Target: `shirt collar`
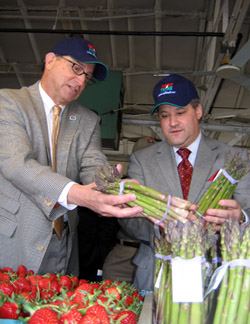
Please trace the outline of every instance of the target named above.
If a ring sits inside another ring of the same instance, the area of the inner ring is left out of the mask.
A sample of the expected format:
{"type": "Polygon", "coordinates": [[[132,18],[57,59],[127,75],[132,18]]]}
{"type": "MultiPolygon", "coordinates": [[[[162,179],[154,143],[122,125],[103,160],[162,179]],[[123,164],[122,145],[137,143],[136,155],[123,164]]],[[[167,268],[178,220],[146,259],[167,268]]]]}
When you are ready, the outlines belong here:
{"type": "MultiPolygon", "coordinates": [[[[201,131],[198,136],[194,142],[187,147],[190,151],[196,155],[198,150],[199,145],[201,138],[201,131]]],[[[174,152],[175,154],[178,151],[179,147],[177,147],[173,146],[174,152]]]]}
{"type": "MultiPolygon", "coordinates": [[[[41,85],[41,81],[39,84],[39,90],[44,106],[44,108],[47,116],[50,112],[51,112],[52,108],[55,104],[54,102],[44,90],[41,85]]],[[[62,112],[64,110],[65,106],[66,105],[58,105],[62,108],[62,112]]]]}

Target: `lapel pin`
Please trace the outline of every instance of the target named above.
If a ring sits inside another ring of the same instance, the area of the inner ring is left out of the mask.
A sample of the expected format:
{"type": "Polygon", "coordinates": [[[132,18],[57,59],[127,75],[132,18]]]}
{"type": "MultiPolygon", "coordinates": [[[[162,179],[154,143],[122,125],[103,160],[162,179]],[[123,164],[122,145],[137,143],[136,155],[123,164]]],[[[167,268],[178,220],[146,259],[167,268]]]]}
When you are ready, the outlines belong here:
{"type": "Polygon", "coordinates": [[[76,120],[76,116],[73,116],[73,115],[69,117],[70,120],[75,121],[76,120]]]}

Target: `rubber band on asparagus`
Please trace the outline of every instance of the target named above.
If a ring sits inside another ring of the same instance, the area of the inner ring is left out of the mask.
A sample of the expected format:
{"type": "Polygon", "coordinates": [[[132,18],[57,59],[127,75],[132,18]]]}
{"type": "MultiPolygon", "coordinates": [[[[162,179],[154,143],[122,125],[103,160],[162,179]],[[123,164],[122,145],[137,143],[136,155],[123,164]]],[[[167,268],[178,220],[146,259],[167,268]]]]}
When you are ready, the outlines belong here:
{"type": "Polygon", "coordinates": [[[166,218],[167,217],[170,206],[171,200],[171,195],[168,195],[168,199],[166,211],[162,219],[158,222],[155,224],[159,226],[163,221],[164,223],[164,221],[166,218]]]}
{"type": "MultiPolygon", "coordinates": [[[[231,183],[232,184],[234,185],[238,183],[238,181],[236,180],[231,176],[229,174],[225,169],[220,169],[220,170],[217,175],[215,179],[214,180],[219,176],[219,174],[223,173],[223,174],[231,183]]],[[[193,212],[198,215],[200,217],[204,219],[206,217],[200,213],[196,210],[193,212]]]]}
{"type": "Polygon", "coordinates": [[[120,196],[122,193],[123,195],[124,187],[126,181],[122,180],[119,184],[119,192],[120,196]]]}
{"type": "Polygon", "coordinates": [[[234,185],[238,183],[238,181],[233,178],[233,177],[229,175],[227,171],[225,169],[221,169],[221,171],[226,178],[234,185]]]}
{"type": "Polygon", "coordinates": [[[164,261],[170,261],[172,257],[171,255],[167,255],[166,257],[166,255],[162,255],[162,254],[157,253],[156,252],[155,257],[164,261]]]}

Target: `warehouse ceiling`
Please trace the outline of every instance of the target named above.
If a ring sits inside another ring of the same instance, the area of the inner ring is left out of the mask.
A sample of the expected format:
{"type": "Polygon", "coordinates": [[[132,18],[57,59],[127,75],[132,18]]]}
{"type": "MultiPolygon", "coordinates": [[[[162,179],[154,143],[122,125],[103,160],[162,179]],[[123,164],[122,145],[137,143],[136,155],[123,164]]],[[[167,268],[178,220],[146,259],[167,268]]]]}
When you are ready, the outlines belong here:
{"type": "Polygon", "coordinates": [[[119,153],[126,155],[132,150],[127,146],[142,137],[151,137],[157,140],[162,138],[158,125],[158,120],[149,116],[153,104],[152,91],[155,84],[164,76],[170,73],[180,73],[194,82],[200,95],[203,108],[203,118],[200,125],[208,136],[220,139],[230,144],[250,148],[250,41],[249,35],[250,19],[249,0],[135,0],[0,0],[0,87],[17,88],[34,83],[41,75],[41,68],[45,53],[60,39],[74,35],[79,35],[89,40],[95,45],[99,58],[112,70],[123,72],[124,96],[122,111],[121,145],[119,153]]]}

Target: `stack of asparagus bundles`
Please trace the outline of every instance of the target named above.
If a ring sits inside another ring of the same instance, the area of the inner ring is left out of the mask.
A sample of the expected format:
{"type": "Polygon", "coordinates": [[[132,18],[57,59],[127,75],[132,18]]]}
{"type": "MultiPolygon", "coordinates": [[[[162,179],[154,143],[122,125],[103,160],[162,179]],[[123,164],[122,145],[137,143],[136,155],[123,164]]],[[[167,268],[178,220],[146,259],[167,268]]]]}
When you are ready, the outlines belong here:
{"type": "Polygon", "coordinates": [[[214,232],[210,232],[204,227],[204,223],[200,218],[192,222],[188,220],[185,224],[175,221],[165,221],[165,234],[159,241],[155,239],[156,251],[154,290],[155,323],[168,324],[205,324],[208,309],[206,304],[203,299],[204,288],[206,277],[206,268],[205,261],[208,253],[211,253],[216,243],[216,236],[214,232]],[[177,268],[175,263],[179,261],[181,257],[182,262],[179,269],[188,284],[186,289],[185,284],[175,285],[179,279],[175,272],[177,268]],[[196,281],[189,290],[185,291],[191,283],[192,280],[196,281]],[[188,268],[192,273],[190,277],[188,273],[188,268]],[[199,297],[193,295],[195,290],[199,297]],[[180,297],[180,301],[175,301],[180,297]],[[185,261],[189,260],[189,264],[185,261]],[[194,278],[190,278],[193,274],[194,278]]]}
{"type": "Polygon", "coordinates": [[[138,184],[127,180],[123,182],[116,168],[109,165],[105,165],[100,169],[99,169],[95,175],[96,190],[101,191],[105,193],[118,195],[124,193],[134,193],[137,198],[132,202],[128,202],[127,205],[131,207],[135,206],[139,206],[143,207],[143,215],[149,219],[153,218],[160,221],[171,220],[172,219],[178,220],[182,223],[185,223],[189,214],[189,209],[191,205],[191,202],[185,200],[177,197],[170,196],[143,185],[138,184]]]}
{"type": "Polygon", "coordinates": [[[227,199],[231,198],[240,179],[250,171],[249,160],[243,160],[239,153],[232,155],[230,150],[227,155],[225,167],[218,172],[214,180],[209,187],[205,193],[197,204],[196,209],[196,215],[203,216],[208,208],[221,209],[224,208],[218,204],[221,199],[227,199]]]}
{"type": "Polygon", "coordinates": [[[208,323],[219,324],[246,324],[250,323],[250,223],[239,224],[235,219],[230,219],[224,223],[221,230],[221,250],[223,263],[221,267],[217,268],[211,280],[211,287],[207,287],[209,292],[218,287],[217,291],[218,297],[217,296],[215,311],[213,311],[213,320],[208,323]]]}

